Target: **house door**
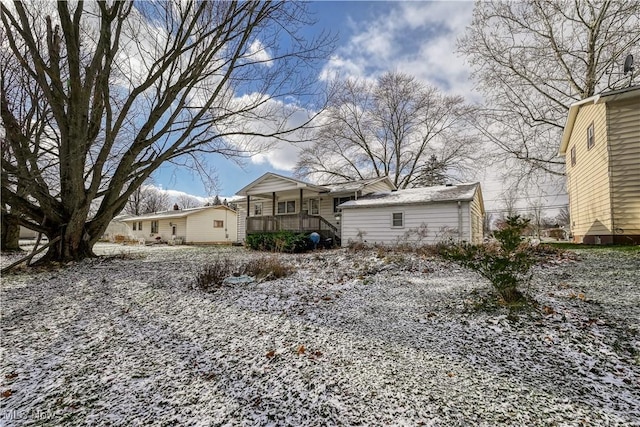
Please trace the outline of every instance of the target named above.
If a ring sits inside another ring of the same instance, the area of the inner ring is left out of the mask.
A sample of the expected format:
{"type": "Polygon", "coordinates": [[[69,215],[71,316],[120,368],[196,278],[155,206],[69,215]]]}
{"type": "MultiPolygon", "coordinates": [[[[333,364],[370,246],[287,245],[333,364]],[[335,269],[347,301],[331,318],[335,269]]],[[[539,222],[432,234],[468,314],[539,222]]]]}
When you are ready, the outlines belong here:
{"type": "Polygon", "coordinates": [[[175,237],[177,236],[177,227],[178,226],[174,225],[172,227],[172,236],[175,237]]]}

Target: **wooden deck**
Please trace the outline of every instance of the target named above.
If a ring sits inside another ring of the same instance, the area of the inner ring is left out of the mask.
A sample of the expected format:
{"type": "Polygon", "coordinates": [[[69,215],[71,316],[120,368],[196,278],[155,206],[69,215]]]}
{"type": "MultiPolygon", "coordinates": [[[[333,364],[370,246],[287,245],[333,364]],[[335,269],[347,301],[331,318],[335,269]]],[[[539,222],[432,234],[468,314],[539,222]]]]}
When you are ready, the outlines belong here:
{"type": "Polygon", "coordinates": [[[299,233],[306,233],[317,232],[324,238],[331,238],[337,243],[341,237],[338,229],[321,216],[317,216],[302,214],[295,215],[289,214],[287,215],[263,216],[255,216],[247,217],[247,234],[268,232],[289,231],[299,233]]]}

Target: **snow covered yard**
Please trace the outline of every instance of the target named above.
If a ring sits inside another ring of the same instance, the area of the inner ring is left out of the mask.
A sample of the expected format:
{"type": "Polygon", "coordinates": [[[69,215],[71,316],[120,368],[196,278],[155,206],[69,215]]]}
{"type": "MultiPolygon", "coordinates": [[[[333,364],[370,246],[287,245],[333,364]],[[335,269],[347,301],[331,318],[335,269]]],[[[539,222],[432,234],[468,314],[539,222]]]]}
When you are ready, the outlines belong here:
{"type": "MultiPolygon", "coordinates": [[[[266,256],[239,248],[131,247],[100,245],[96,251],[112,255],[124,250],[127,256],[89,260],[55,271],[23,272],[2,277],[2,351],[0,369],[0,424],[7,425],[499,425],[640,425],[640,257],[638,252],[588,251],[579,253],[579,261],[562,260],[537,270],[530,292],[540,303],[539,311],[509,321],[504,310],[486,311],[475,308],[489,285],[474,274],[439,261],[408,254],[380,254],[373,250],[354,253],[343,250],[279,256],[296,270],[291,276],[273,281],[233,284],[208,294],[193,287],[197,270],[206,262],[222,255],[240,260],[266,256]]],[[[8,265],[14,258],[2,256],[2,265],[8,265]]]]}

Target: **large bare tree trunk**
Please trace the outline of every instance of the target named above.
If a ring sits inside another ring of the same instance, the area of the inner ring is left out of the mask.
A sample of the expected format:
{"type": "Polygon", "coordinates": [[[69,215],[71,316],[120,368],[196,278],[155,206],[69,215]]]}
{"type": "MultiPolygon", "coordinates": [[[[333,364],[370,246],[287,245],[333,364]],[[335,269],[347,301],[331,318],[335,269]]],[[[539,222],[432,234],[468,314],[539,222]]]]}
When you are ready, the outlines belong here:
{"type": "Polygon", "coordinates": [[[21,251],[19,244],[20,227],[17,218],[9,213],[5,213],[3,209],[2,214],[1,248],[0,248],[2,252],[14,252],[21,251]]]}
{"type": "Polygon", "coordinates": [[[2,201],[20,215],[20,223],[45,234],[53,242],[42,261],[70,261],[94,256],[92,248],[113,217],[123,210],[130,196],[161,166],[168,162],[201,171],[210,154],[236,160],[269,149],[270,141],[284,139],[310,122],[317,111],[317,102],[310,111],[300,107],[299,100],[312,94],[317,81],[310,69],[316,67],[316,59],[325,59],[332,40],[327,35],[311,40],[295,36],[300,27],[309,23],[303,2],[271,2],[185,1],[175,0],[158,2],[43,2],[36,4],[28,1],[0,2],[0,19],[3,45],[0,51],[0,113],[5,133],[0,137],[2,158],[2,201]],[[302,112],[305,118],[290,125],[290,118],[302,112]]]}

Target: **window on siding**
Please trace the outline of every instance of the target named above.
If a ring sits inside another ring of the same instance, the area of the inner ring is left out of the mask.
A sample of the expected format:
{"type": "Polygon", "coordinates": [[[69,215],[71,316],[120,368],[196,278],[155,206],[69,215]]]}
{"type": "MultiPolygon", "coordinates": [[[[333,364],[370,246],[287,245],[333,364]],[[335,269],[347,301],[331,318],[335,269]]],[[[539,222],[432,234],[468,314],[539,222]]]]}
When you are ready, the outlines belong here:
{"type": "Polygon", "coordinates": [[[309,202],[310,206],[309,213],[312,215],[318,215],[319,213],[319,200],[317,199],[310,199],[309,202]]]}
{"type": "Polygon", "coordinates": [[[595,141],[594,126],[593,122],[592,122],[587,129],[587,148],[590,149],[595,145],[595,141]]]}
{"type": "Polygon", "coordinates": [[[254,206],[254,215],[257,216],[261,216],[263,211],[263,206],[262,202],[258,203],[255,203],[254,206]]]}
{"type": "Polygon", "coordinates": [[[141,231],[143,230],[142,221],[138,222],[138,230],[141,231]]]}
{"type": "Polygon", "coordinates": [[[396,213],[392,213],[392,227],[403,227],[404,225],[404,216],[402,212],[394,212],[396,213]]]}
{"type": "Polygon", "coordinates": [[[296,212],[295,201],[286,201],[284,202],[278,202],[277,207],[277,213],[279,214],[290,213],[294,213],[296,212]]]}
{"type": "Polygon", "coordinates": [[[133,231],[137,231],[137,222],[134,222],[133,225],[133,231]]]}
{"type": "Polygon", "coordinates": [[[570,151],[571,162],[571,166],[575,166],[576,164],[576,148],[577,147],[573,146],[570,151]]]}
{"type": "Polygon", "coordinates": [[[213,223],[213,227],[216,228],[223,228],[224,226],[224,221],[222,220],[214,220],[213,223]]]}
{"type": "Polygon", "coordinates": [[[158,233],[158,222],[157,220],[155,221],[151,221],[151,233],[154,234],[158,233]]]}
{"type": "Polygon", "coordinates": [[[337,197],[333,199],[333,209],[334,213],[338,212],[338,208],[337,207],[341,204],[347,202],[351,200],[354,200],[354,196],[349,196],[347,197],[337,197]]]}

